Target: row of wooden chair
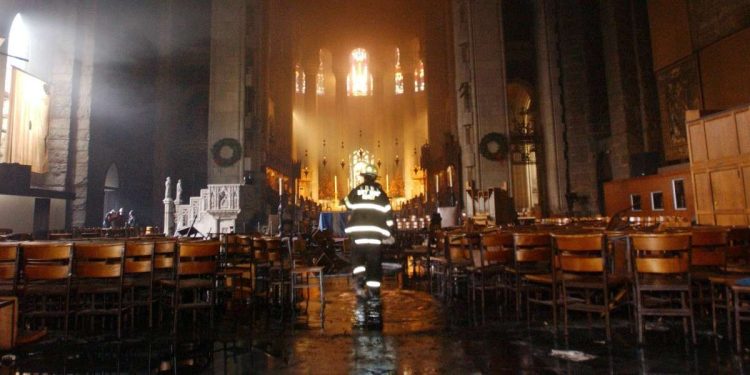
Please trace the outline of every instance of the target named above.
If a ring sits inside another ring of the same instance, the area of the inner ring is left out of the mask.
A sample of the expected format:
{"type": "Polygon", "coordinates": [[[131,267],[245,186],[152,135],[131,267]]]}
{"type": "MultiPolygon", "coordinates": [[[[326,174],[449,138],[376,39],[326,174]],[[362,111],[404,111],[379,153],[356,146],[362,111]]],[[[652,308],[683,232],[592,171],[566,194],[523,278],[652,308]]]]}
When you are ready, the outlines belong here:
{"type": "MultiPolygon", "coordinates": [[[[732,306],[725,291],[723,305],[719,303],[709,281],[714,277],[728,275],[733,269],[728,265],[746,261],[750,231],[743,229],[730,231],[720,228],[709,228],[677,233],[632,233],[627,235],[598,232],[564,231],[557,232],[539,231],[489,231],[482,233],[456,233],[436,232],[433,241],[433,254],[429,266],[430,276],[444,296],[450,296],[461,290],[458,285],[464,280],[469,288],[472,304],[479,297],[483,321],[485,306],[485,291],[503,292],[505,303],[512,296],[518,320],[525,304],[527,319],[530,319],[530,305],[542,305],[552,308],[553,327],[557,328],[558,308],[563,312],[565,334],[568,334],[568,312],[575,311],[603,315],[605,322],[607,339],[611,338],[610,313],[623,304],[634,308],[639,342],[643,342],[644,318],[648,316],[674,316],[682,318],[686,333],[691,331],[691,338],[695,341],[693,297],[699,305],[712,303],[712,318],[716,326],[716,306],[732,306]],[[615,266],[614,248],[617,237],[626,239],[629,243],[625,269],[615,266]]],[[[747,274],[741,272],[734,275],[732,280],[747,274]]]]}
{"type": "MultiPolygon", "coordinates": [[[[287,295],[291,304],[295,304],[296,292],[313,288],[319,289],[322,306],[325,301],[323,286],[323,268],[309,263],[305,253],[308,249],[305,240],[301,238],[284,238],[263,236],[256,234],[227,234],[222,237],[226,248],[226,272],[241,275],[239,279],[241,291],[245,281],[249,279],[252,292],[255,296],[260,296],[265,293],[266,303],[277,302],[283,306],[287,302],[287,295]],[[309,281],[310,276],[315,276],[319,282],[313,284],[309,281]]],[[[321,307],[321,319],[323,313],[321,307]]]]}
{"type": "Polygon", "coordinates": [[[148,241],[140,240],[122,242],[100,241],[0,243],[0,294],[17,295],[20,299],[22,321],[29,324],[40,320],[43,327],[48,319],[61,319],[64,333],[67,337],[69,320],[73,316],[77,328],[79,318],[103,315],[111,315],[116,317],[117,334],[120,338],[124,319],[127,315],[134,325],[134,310],[139,307],[146,307],[149,318],[149,328],[153,323],[153,308],[156,301],[155,286],[162,293],[164,305],[173,311],[175,332],[180,311],[186,309],[209,309],[212,320],[220,244],[215,241],[203,241],[177,242],[173,240],[148,241]],[[193,291],[194,299],[186,302],[182,295],[187,291],[193,291]],[[209,291],[207,299],[200,299],[204,291],[209,291]]]}

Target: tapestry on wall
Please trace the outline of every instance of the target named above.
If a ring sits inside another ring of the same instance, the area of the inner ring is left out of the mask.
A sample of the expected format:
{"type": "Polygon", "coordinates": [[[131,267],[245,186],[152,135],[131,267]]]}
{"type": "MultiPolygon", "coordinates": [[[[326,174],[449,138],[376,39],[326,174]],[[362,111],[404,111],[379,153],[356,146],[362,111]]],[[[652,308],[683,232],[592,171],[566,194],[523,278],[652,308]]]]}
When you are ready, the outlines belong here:
{"type": "Polygon", "coordinates": [[[695,57],[689,57],[657,72],[657,81],[659,96],[662,131],[664,143],[665,159],[669,161],[687,159],[688,155],[685,122],[685,111],[689,109],[701,109],[702,105],[699,72],[695,57]]]}

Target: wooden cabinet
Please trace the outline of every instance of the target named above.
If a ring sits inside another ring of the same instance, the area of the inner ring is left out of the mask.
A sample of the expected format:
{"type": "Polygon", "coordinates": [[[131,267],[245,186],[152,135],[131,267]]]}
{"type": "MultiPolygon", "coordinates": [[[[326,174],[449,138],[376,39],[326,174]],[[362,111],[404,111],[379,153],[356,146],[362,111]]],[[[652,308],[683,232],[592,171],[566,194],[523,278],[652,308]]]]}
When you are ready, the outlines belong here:
{"type": "Polygon", "coordinates": [[[734,225],[748,225],[750,221],[750,106],[742,107],[701,116],[700,111],[690,111],[686,113],[691,176],[694,188],[696,219],[699,224],[734,225]]]}

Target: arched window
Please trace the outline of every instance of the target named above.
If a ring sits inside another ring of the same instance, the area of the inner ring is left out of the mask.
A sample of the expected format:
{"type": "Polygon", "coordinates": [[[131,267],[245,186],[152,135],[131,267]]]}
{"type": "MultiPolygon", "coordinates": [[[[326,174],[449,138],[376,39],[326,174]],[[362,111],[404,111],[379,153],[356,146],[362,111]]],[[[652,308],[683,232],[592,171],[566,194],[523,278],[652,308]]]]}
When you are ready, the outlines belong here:
{"type": "Polygon", "coordinates": [[[298,94],[305,94],[306,90],[306,77],[305,73],[302,69],[298,63],[295,67],[295,92],[298,94]]]}
{"type": "Polygon", "coordinates": [[[424,64],[421,58],[418,62],[417,67],[414,72],[414,88],[415,92],[424,92],[426,87],[425,80],[424,64]]]}
{"type": "Polygon", "coordinates": [[[400,52],[399,48],[396,48],[396,57],[395,72],[394,79],[395,87],[394,91],[396,95],[404,94],[404,79],[400,63],[400,52]]]}
{"type": "Polygon", "coordinates": [[[358,48],[352,51],[350,58],[350,63],[351,67],[350,72],[347,77],[347,96],[368,96],[372,94],[373,86],[373,78],[368,66],[369,59],[366,49],[358,48]]]}
{"type": "Polygon", "coordinates": [[[12,23],[9,34],[3,105],[2,139],[0,147],[3,153],[1,161],[30,165],[33,173],[47,173],[47,152],[46,141],[48,130],[49,98],[48,85],[42,80],[28,73],[28,61],[30,56],[31,34],[21,14],[17,14],[12,23]]]}
{"type": "Polygon", "coordinates": [[[27,61],[29,57],[29,32],[20,13],[15,16],[10,29],[8,41],[8,54],[6,66],[5,89],[6,93],[10,91],[12,65],[23,70],[27,70],[27,61]]]}
{"type": "Polygon", "coordinates": [[[319,58],[319,64],[318,71],[316,77],[316,93],[320,96],[325,95],[325,73],[324,66],[322,58],[319,58]]]}

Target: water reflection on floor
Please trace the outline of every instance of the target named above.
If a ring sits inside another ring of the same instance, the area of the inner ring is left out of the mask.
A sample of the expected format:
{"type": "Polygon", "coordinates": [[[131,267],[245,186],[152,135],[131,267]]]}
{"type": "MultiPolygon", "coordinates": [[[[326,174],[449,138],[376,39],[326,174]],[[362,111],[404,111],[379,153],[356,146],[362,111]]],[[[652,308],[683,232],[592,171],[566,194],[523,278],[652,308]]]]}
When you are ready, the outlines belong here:
{"type": "MultiPolygon", "coordinates": [[[[355,295],[340,281],[327,283],[325,321],[319,319],[319,304],[311,303],[307,312],[302,311],[293,324],[277,318],[283,312],[277,309],[233,307],[221,316],[215,329],[201,328],[194,330],[188,327],[180,331],[178,338],[156,331],[131,337],[118,342],[100,337],[63,343],[52,341],[31,345],[16,353],[18,357],[14,370],[25,372],[70,373],[92,372],[109,373],[168,373],[239,374],[255,373],[326,374],[350,373],[367,374],[402,373],[615,373],[742,373],[749,358],[736,356],[727,340],[717,340],[700,324],[699,345],[694,348],[683,339],[680,327],[674,326],[667,332],[654,332],[647,335],[648,345],[639,349],[624,315],[615,321],[614,339],[610,346],[603,341],[603,330],[596,318],[591,326],[584,317],[577,317],[569,342],[554,337],[542,315],[530,324],[502,318],[493,310],[484,325],[477,325],[465,302],[445,305],[425,292],[387,288],[381,295],[383,324],[381,330],[356,329],[353,312],[357,307],[355,295]],[[595,355],[594,359],[578,363],[550,356],[550,349],[572,349],[595,355]]],[[[0,367],[0,375],[10,369],[0,367]]]]}

